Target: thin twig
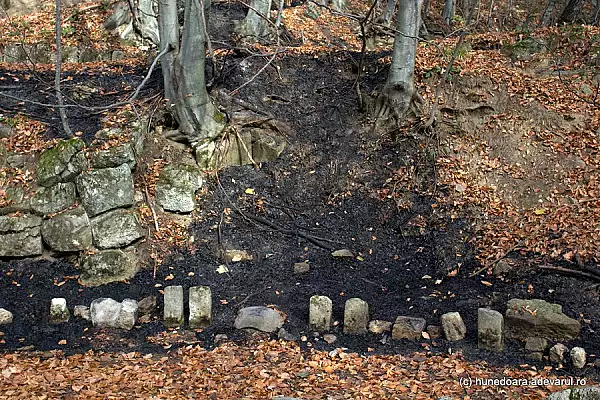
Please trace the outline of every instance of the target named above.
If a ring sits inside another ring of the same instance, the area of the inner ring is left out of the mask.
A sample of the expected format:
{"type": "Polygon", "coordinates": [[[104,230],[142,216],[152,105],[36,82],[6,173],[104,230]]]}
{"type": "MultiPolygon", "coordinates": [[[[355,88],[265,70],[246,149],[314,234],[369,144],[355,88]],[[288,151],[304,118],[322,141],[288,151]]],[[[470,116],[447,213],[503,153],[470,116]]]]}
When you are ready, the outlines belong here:
{"type": "Polygon", "coordinates": [[[160,230],[158,221],[156,213],[152,204],[150,200],[150,197],[147,186],[145,184],[144,189],[145,193],[146,201],[151,211],[151,212],[153,219],[155,230],[157,233],[160,230]]]}
{"type": "Polygon", "coordinates": [[[560,273],[579,276],[591,279],[595,281],[600,282],[600,276],[588,272],[576,270],[568,268],[561,267],[548,265],[542,265],[538,267],[543,270],[547,270],[554,271],[560,273]]]}

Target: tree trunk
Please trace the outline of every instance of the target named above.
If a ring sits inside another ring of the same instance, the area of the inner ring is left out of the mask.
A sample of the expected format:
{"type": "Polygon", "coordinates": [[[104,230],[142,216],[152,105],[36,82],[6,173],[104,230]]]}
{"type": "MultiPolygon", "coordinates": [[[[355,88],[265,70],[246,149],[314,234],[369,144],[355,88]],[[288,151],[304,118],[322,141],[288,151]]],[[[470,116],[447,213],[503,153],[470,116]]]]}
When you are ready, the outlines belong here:
{"type": "Polygon", "coordinates": [[[64,104],[61,88],[61,84],[62,52],[62,39],[61,16],[61,0],[56,0],[55,3],[56,8],[55,21],[56,47],[57,47],[56,54],[55,87],[55,89],[61,122],[66,135],[70,137],[72,136],[72,132],[69,123],[64,104]]]}
{"type": "Polygon", "coordinates": [[[331,5],[333,10],[335,11],[342,12],[345,8],[346,3],[345,0],[331,0],[331,5]]]}
{"type": "Polygon", "coordinates": [[[240,21],[234,21],[234,32],[243,37],[266,38],[269,36],[269,24],[268,19],[270,15],[271,5],[271,0],[253,0],[245,18],[240,21]]]}
{"type": "Polygon", "coordinates": [[[398,10],[396,26],[396,34],[393,49],[391,66],[383,92],[379,97],[376,106],[376,113],[378,118],[383,116],[388,117],[390,116],[399,121],[405,117],[409,110],[420,98],[414,89],[414,72],[419,30],[421,25],[421,11],[423,0],[407,0],[400,3],[398,10]]]}
{"type": "Polygon", "coordinates": [[[386,7],[382,16],[381,19],[384,25],[388,27],[390,26],[390,22],[395,10],[396,6],[396,0],[387,0],[387,2],[386,7]]]}
{"type": "Polygon", "coordinates": [[[445,23],[449,26],[451,25],[453,17],[454,17],[454,1],[452,0],[446,0],[444,9],[443,14],[443,19],[445,23]]]}
{"type": "Polygon", "coordinates": [[[576,22],[580,16],[583,4],[583,0],[569,0],[568,4],[563,11],[559,20],[561,23],[565,23],[570,24],[576,22]]]}
{"type": "Polygon", "coordinates": [[[597,26],[600,22],[600,1],[597,1],[592,12],[592,15],[590,23],[591,25],[595,25],[597,26]]]}
{"type": "MultiPolygon", "coordinates": [[[[186,0],[181,46],[179,42],[179,26],[177,18],[177,7],[176,0],[159,0],[159,26],[161,41],[161,51],[167,46],[173,50],[163,56],[162,65],[166,98],[175,118],[179,125],[177,136],[173,135],[175,139],[192,143],[208,139],[213,139],[223,130],[225,123],[225,118],[213,105],[207,93],[205,81],[205,47],[206,39],[198,0],[186,0]]],[[[205,9],[209,3],[205,0],[205,9]]]]}
{"type": "Polygon", "coordinates": [[[155,1],[153,0],[138,0],[138,3],[136,11],[136,17],[134,20],[134,24],[141,37],[148,40],[157,46],[160,42],[160,36],[158,27],[158,23],[154,7],[155,1]]]}
{"type": "Polygon", "coordinates": [[[548,1],[543,14],[540,19],[539,24],[540,27],[550,26],[550,20],[554,6],[555,2],[555,0],[548,0],[548,1]]]}

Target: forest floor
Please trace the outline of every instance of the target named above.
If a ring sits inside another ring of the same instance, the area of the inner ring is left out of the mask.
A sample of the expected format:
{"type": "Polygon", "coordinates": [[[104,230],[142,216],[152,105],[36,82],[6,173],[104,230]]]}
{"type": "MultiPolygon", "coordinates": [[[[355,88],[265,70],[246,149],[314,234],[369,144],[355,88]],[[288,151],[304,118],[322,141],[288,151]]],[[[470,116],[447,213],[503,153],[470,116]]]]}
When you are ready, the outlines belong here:
{"type": "MultiPolygon", "coordinates": [[[[0,306],[14,312],[15,322],[0,333],[0,398],[105,398],[122,397],[167,398],[264,398],[282,394],[306,398],[428,398],[445,395],[467,398],[536,398],[569,385],[462,387],[458,378],[572,376],[598,380],[600,305],[597,282],[576,273],[598,271],[600,225],[598,127],[600,111],[592,96],[596,76],[585,71],[600,57],[593,45],[600,32],[591,28],[575,32],[560,29],[536,31],[532,37],[579,56],[566,58],[558,51],[517,58],[503,50],[517,38],[509,33],[471,36],[457,59],[449,81],[441,89],[442,99],[433,131],[419,132],[406,125],[395,134],[375,132],[371,121],[357,110],[355,83],[359,56],[356,28],[340,17],[321,16],[318,22],[302,16],[304,6],[287,9],[284,20],[291,37],[308,39],[291,47],[249,84],[237,95],[292,127],[287,147],[278,160],[260,166],[232,167],[208,173],[207,185],[198,195],[198,208],[189,219],[158,213],[161,231],[155,232],[146,206],[138,209],[152,231],[143,245],[147,253],[145,268],[129,281],[93,288],[80,286],[74,259],[48,257],[36,260],[0,261],[0,306]],[[539,298],[562,305],[566,314],[582,322],[581,336],[567,344],[587,349],[589,365],[578,373],[526,359],[521,343],[509,342],[504,353],[494,354],[477,350],[476,317],[479,306],[504,311],[510,298],[539,298]],[[392,341],[384,335],[349,336],[340,332],[344,301],[355,296],[369,302],[371,318],[392,321],[399,315],[422,317],[436,326],[442,313],[460,311],[468,330],[466,339],[455,344],[444,340],[392,341]],[[124,333],[98,330],[82,319],[55,326],[47,322],[47,308],[52,297],[65,297],[70,307],[103,297],[140,299],[155,294],[160,303],[152,320],[124,333]],[[166,285],[210,285],[213,295],[213,325],[205,330],[165,330],[160,322],[161,290],[166,285]],[[231,326],[239,307],[272,304],[286,314],[285,329],[299,340],[284,343],[266,336],[248,337],[231,326]],[[336,341],[331,345],[307,331],[308,298],[316,293],[333,299],[336,341]],[[243,249],[253,254],[253,261],[227,264],[228,273],[218,273],[222,248],[243,249]],[[296,235],[281,234],[283,229],[323,238],[324,249],[296,235]],[[501,258],[512,270],[497,277],[490,272],[501,258]],[[292,264],[308,261],[310,272],[295,276],[292,264]],[[332,249],[351,249],[351,259],[332,258],[332,249]],[[566,276],[543,268],[561,267],[575,272],[566,276]],[[217,334],[227,334],[225,343],[214,340],[217,334]],[[270,221],[269,227],[248,216],[270,221]]],[[[0,100],[5,119],[23,113],[15,119],[17,135],[1,141],[6,149],[34,155],[58,138],[58,122],[50,109],[0,100]]],[[[145,63],[133,58],[120,63],[82,65],[66,69],[69,82],[95,87],[107,95],[90,98],[91,105],[114,101],[143,80],[145,63]]],[[[418,48],[417,81],[420,91],[430,103],[456,38],[426,42],[418,48]]],[[[158,168],[191,155],[189,150],[151,131],[144,165],[137,170],[137,188],[152,191],[158,168]]],[[[248,57],[223,50],[223,73],[214,86],[232,91],[244,84],[265,64],[268,57],[248,57]]],[[[384,84],[390,57],[389,40],[367,54],[361,87],[367,95],[384,84]]],[[[73,129],[94,147],[93,134],[104,125],[130,123],[132,112],[112,112],[97,116],[72,112],[73,129]]],[[[0,80],[19,85],[18,94],[42,102],[44,85],[31,72],[3,64],[0,80]]],[[[214,41],[225,40],[231,15],[244,16],[241,8],[226,2],[214,5],[214,41]]],[[[140,108],[152,111],[163,83],[158,70],[149,81],[140,108]]],[[[4,169],[6,183],[27,187],[34,173],[4,169]]],[[[37,74],[48,81],[53,77],[42,67],[37,74]]]]}

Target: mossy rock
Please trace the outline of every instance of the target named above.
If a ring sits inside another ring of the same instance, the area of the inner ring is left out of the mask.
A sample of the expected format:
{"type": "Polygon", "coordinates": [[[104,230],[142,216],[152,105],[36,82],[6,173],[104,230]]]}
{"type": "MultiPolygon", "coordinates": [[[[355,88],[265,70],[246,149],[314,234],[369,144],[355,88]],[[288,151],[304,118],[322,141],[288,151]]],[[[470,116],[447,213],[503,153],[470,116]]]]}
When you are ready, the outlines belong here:
{"type": "Polygon", "coordinates": [[[37,181],[39,185],[49,187],[61,182],[73,181],[75,177],[83,171],[87,165],[87,161],[82,151],[85,145],[82,139],[74,138],[59,142],[54,148],[48,149],[42,152],[37,166],[37,181]]]}

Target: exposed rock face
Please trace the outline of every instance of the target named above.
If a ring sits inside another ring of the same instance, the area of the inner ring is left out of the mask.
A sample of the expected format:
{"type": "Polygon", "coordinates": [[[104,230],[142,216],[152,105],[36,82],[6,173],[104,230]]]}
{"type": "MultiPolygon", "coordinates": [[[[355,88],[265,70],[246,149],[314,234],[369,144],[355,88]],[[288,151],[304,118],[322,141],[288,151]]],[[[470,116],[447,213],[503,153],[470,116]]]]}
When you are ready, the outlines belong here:
{"type": "Polygon", "coordinates": [[[33,256],[42,254],[43,250],[42,239],[40,235],[40,226],[43,220],[39,217],[34,215],[25,215],[17,217],[0,216],[0,257],[22,257],[33,256]]]}
{"type": "Polygon", "coordinates": [[[77,178],[77,189],[81,197],[82,202],[89,216],[92,217],[109,210],[121,207],[130,207],[133,203],[133,198],[134,190],[131,172],[127,163],[115,168],[107,168],[89,171],[82,174],[77,178]]]}
{"type": "Polygon", "coordinates": [[[91,220],[91,228],[93,236],[93,241],[96,247],[103,249],[124,247],[144,236],[143,230],[135,214],[131,210],[118,209],[99,215],[91,220]]]}
{"type": "Polygon", "coordinates": [[[74,204],[76,199],[75,185],[71,182],[64,183],[60,183],[49,187],[39,187],[37,191],[30,202],[31,207],[36,213],[43,214],[51,214],[56,213],[68,208],[74,204]]]}
{"type": "Polygon", "coordinates": [[[105,250],[84,257],[80,265],[81,272],[80,277],[83,284],[87,286],[97,286],[109,283],[132,278],[137,271],[137,263],[133,256],[120,250],[105,250]]]}
{"type": "Polygon", "coordinates": [[[240,309],[236,318],[234,325],[235,329],[241,329],[250,328],[269,333],[277,331],[283,326],[284,320],[283,316],[277,311],[267,307],[261,306],[254,306],[240,309]]]}
{"type": "Polygon", "coordinates": [[[562,311],[562,306],[537,299],[532,300],[512,299],[508,302],[505,316],[506,320],[507,333],[507,337],[524,340],[530,337],[537,337],[560,340],[565,339],[572,339],[578,336],[580,329],[580,322],[567,316],[562,311]]]}
{"type": "Polygon", "coordinates": [[[61,182],[73,181],[77,175],[81,173],[87,166],[87,161],[82,151],[85,145],[82,140],[75,138],[74,139],[64,140],[60,142],[53,148],[45,150],[41,153],[37,168],[37,181],[39,185],[49,187],[61,182]]]}
{"type": "Polygon", "coordinates": [[[132,171],[136,165],[136,158],[132,147],[130,143],[124,143],[124,144],[113,147],[107,150],[101,150],[90,155],[90,164],[92,168],[96,169],[117,167],[123,164],[127,164],[132,171]]]}
{"type": "Polygon", "coordinates": [[[203,185],[203,180],[200,171],[196,167],[184,164],[177,164],[175,165],[167,165],[161,172],[155,188],[156,198],[157,204],[167,211],[182,212],[187,213],[193,211],[195,204],[195,193],[203,185]]]}
{"type": "Polygon", "coordinates": [[[410,317],[404,316],[398,316],[393,326],[392,333],[392,339],[404,339],[417,340],[421,339],[423,330],[425,329],[426,323],[425,319],[421,318],[410,317]]]}
{"type": "Polygon", "coordinates": [[[61,252],[69,252],[80,251],[91,247],[92,241],[92,233],[89,219],[83,207],[79,206],[73,209],[63,212],[50,219],[43,221],[41,230],[44,241],[53,250],[61,252]]]}

